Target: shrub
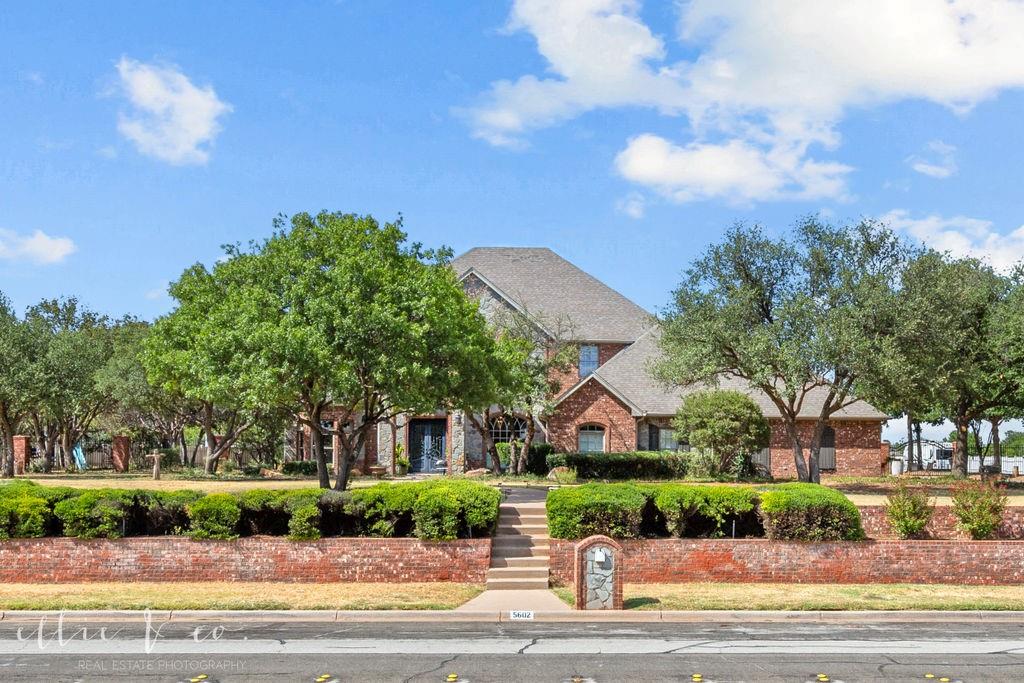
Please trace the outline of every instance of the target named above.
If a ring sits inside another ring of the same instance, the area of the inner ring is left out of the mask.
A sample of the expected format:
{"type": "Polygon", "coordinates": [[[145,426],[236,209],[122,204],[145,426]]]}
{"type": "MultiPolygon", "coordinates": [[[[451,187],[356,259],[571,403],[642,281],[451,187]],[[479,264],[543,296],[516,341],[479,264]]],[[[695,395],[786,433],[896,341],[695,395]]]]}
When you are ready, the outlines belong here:
{"type": "Polygon", "coordinates": [[[251,489],[239,495],[238,501],[241,513],[239,528],[242,535],[283,535],[287,533],[289,521],[289,512],[284,508],[283,491],[266,489],[251,489]]]}
{"type": "Polygon", "coordinates": [[[576,471],[578,476],[582,479],[618,480],[637,479],[651,480],[681,478],[686,475],[686,461],[685,454],[673,452],[650,452],[640,451],[619,453],[569,453],[548,455],[546,459],[548,470],[558,466],[567,467],[576,471]]]}
{"type": "Polygon", "coordinates": [[[288,536],[293,540],[318,540],[322,535],[320,527],[321,517],[321,511],[319,503],[323,491],[319,489],[300,490],[288,491],[282,495],[282,504],[285,511],[289,514],[288,527],[288,536]]]}
{"type": "Polygon", "coordinates": [[[417,484],[411,483],[388,484],[384,483],[353,491],[351,501],[345,508],[347,514],[362,516],[362,535],[390,537],[395,536],[406,536],[411,533],[413,526],[413,509],[418,493],[417,484]]]}
{"type": "Polygon", "coordinates": [[[545,476],[549,470],[547,465],[546,458],[554,452],[554,446],[548,443],[536,443],[531,445],[528,455],[526,468],[528,473],[540,476],[545,476]]]}
{"type": "Polygon", "coordinates": [[[149,497],[147,508],[147,525],[146,533],[153,535],[182,534],[188,529],[190,521],[187,509],[188,505],[202,498],[205,494],[199,491],[189,490],[179,490],[166,492],[152,492],[149,497]]]}
{"type": "Polygon", "coordinates": [[[640,487],[630,484],[586,484],[581,486],[554,490],[549,492],[546,505],[550,535],[554,538],[578,539],[601,533],[616,538],[640,538],[644,514],[649,499],[640,487]]]}
{"type": "Polygon", "coordinates": [[[38,537],[45,536],[48,528],[51,524],[52,511],[48,503],[44,498],[27,495],[0,497],[0,539],[38,537]]]}
{"type": "Polygon", "coordinates": [[[63,524],[63,532],[65,536],[84,538],[117,538],[126,535],[129,515],[136,502],[136,492],[118,489],[95,489],[85,491],[75,496],[62,500],[55,505],[54,512],[63,524]]]}
{"type": "Polygon", "coordinates": [[[496,452],[498,453],[499,461],[503,470],[509,467],[511,460],[511,444],[507,442],[500,442],[494,444],[496,452]]]}
{"type": "Polygon", "coordinates": [[[926,492],[909,488],[905,482],[900,482],[896,489],[888,496],[885,508],[886,516],[893,531],[899,538],[906,539],[918,537],[927,525],[934,512],[934,506],[930,502],[926,492]]]}
{"type": "Polygon", "coordinates": [[[210,494],[191,503],[187,506],[187,510],[191,525],[190,536],[194,539],[233,539],[238,537],[237,529],[241,515],[241,510],[235,496],[224,493],[210,494]]]}
{"type": "Polygon", "coordinates": [[[796,484],[784,484],[762,492],[760,498],[759,513],[768,539],[779,540],[820,541],[851,540],[862,540],[864,535],[859,512],[855,505],[840,492],[820,485],[800,483],[796,484]]]}
{"type": "Polygon", "coordinates": [[[737,477],[743,473],[745,463],[751,454],[767,446],[770,438],[770,429],[761,409],[746,393],[730,390],[709,390],[695,392],[685,397],[673,421],[678,436],[696,449],[714,455],[707,458],[707,472],[699,476],[715,477],[726,475],[737,477]]]}
{"type": "Polygon", "coordinates": [[[979,540],[992,538],[1000,526],[1007,501],[1006,495],[1003,488],[992,483],[963,481],[952,488],[952,511],[957,520],[957,527],[970,535],[972,539],[979,540]]]}
{"type": "Polygon", "coordinates": [[[307,460],[303,461],[289,461],[282,464],[281,470],[283,474],[295,476],[313,476],[317,475],[317,462],[314,460],[307,460]]]}
{"type": "Polygon", "coordinates": [[[446,487],[431,487],[423,491],[416,499],[413,508],[413,516],[415,527],[415,534],[418,538],[432,540],[451,540],[458,537],[460,504],[455,492],[446,487]]]}
{"type": "Polygon", "coordinates": [[[454,538],[488,535],[496,524],[501,495],[497,489],[474,482],[454,480],[450,481],[437,481],[416,485],[419,489],[413,508],[414,534],[421,539],[434,540],[450,540],[454,538]]]}
{"type": "Polygon", "coordinates": [[[669,533],[681,537],[707,536],[720,537],[732,532],[734,522],[737,536],[759,535],[763,533],[755,512],[758,496],[752,487],[683,485],[669,484],[656,487],[654,503],[664,517],[669,533]]]}

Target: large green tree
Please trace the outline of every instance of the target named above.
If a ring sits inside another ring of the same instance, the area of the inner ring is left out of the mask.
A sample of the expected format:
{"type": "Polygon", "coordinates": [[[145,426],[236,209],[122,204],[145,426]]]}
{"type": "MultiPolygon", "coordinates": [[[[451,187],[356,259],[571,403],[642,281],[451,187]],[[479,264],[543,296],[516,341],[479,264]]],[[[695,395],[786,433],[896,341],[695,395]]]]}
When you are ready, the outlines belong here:
{"type": "Polygon", "coordinates": [[[907,250],[891,231],[869,220],[850,227],[833,227],[810,217],[798,225],[792,238],[772,238],[757,226],[736,225],[689,268],[662,323],[663,357],[654,372],[669,384],[716,383],[722,375],[740,378],[764,393],[777,409],[792,443],[795,466],[800,480],[818,481],[821,438],[829,418],[871,392],[879,379],[898,370],[889,363],[897,313],[895,280],[907,260],[907,250]],[[813,428],[809,444],[798,428],[798,418],[805,416],[814,394],[813,428]]]}
{"type": "Polygon", "coordinates": [[[4,477],[14,477],[13,438],[20,424],[32,408],[33,381],[35,376],[35,366],[38,361],[38,341],[27,322],[17,316],[7,298],[0,292],[0,455],[2,459],[0,474],[4,477]]]}

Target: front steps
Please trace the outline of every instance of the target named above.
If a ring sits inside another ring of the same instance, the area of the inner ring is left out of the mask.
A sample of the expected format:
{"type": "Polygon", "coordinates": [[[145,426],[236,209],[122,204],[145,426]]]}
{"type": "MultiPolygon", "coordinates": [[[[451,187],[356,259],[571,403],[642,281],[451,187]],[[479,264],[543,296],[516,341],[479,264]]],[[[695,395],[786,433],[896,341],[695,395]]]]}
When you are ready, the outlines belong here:
{"type": "Polygon", "coordinates": [[[492,542],[492,551],[486,586],[486,590],[520,590],[547,589],[549,576],[549,550],[547,521],[544,502],[536,503],[503,503],[500,508],[498,528],[492,542]]]}

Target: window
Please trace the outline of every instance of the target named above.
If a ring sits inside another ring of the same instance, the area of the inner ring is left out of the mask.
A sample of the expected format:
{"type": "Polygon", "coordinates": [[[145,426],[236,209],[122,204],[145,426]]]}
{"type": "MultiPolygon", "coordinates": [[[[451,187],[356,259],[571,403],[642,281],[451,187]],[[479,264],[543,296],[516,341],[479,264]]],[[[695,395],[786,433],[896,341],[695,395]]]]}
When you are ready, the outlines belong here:
{"type": "Polygon", "coordinates": [[[603,427],[595,425],[586,425],[579,428],[579,452],[584,453],[600,453],[604,452],[604,439],[605,431],[603,427]]]}
{"type": "Polygon", "coordinates": [[[321,422],[321,431],[323,435],[322,446],[326,461],[329,463],[333,461],[334,449],[334,438],[332,432],[334,428],[334,422],[329,420],[325,420],[321,422]]]}
{"type": "Polygon", "coordinates": [[[675,451],[680,450],[681,446],[676,437],[673,429],[668,427],[660,427],[656,425],[649,425],[648,430],[648,449],[652,451],[664,450],[667,451],[675,451]]]}
{"type": "Polygon", "coordinates": [[[528,425],[526,419],[512,415],[500,415],[491,419],[489,426],[491,438],[494,443],[505,443],[515,440],[521,441],[525,440],[528,425]]]}
{"type": "Polygon", "coordinates": [[[822,434],[819,455],[819,470],[836,470],[835,430],[832,427],[826,426],[822,434]]]}
{"type": "Polygon", "coordinates": [[[598,345],[581,345],[579,352],[579,374],[581,378],[593,373],[598,367],[598,345]]]}

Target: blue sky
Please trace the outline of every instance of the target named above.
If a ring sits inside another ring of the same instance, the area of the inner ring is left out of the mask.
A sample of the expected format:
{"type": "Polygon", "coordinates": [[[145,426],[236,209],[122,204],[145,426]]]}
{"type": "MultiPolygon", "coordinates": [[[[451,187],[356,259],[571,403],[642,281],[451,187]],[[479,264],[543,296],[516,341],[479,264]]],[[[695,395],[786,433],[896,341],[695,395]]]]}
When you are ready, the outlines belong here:
{"type": "Polygon", "coordinates": [[[43,297],[74,294],[101,311],[153,318],[171,307],[163,288],[191,263],[217,259],[222,243],[265,237],[277,212],[344,210],[389,219],[402,212],[412,239],[461,251],[476,245],[544,245],[552,248],[653,311],[664,306],[682,268],[734,221],[760,222],[781,232],[802,215],[817,212],[838,221],[873,215],[941,248],[988,257],[1002,269],[1024,254],[1019,170],[1024,152],[1020,115],[1024,104],[1024,6],[1012,0],[745,3],[740,0],[669,2],[614,0],[427,3],[345,0],[337,2],[241,3],[4,3],[0,12],[0,286],[20,309],[43,297]]]}

